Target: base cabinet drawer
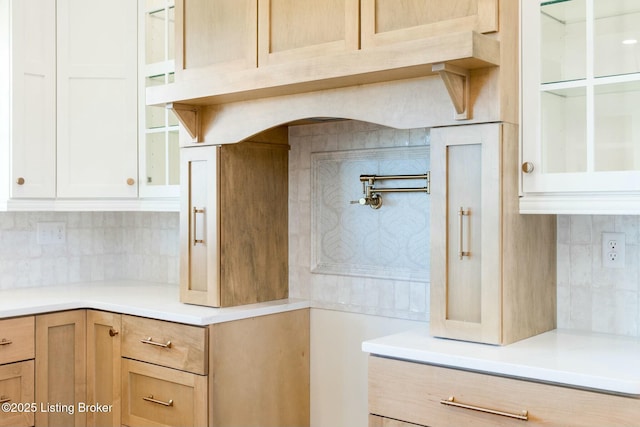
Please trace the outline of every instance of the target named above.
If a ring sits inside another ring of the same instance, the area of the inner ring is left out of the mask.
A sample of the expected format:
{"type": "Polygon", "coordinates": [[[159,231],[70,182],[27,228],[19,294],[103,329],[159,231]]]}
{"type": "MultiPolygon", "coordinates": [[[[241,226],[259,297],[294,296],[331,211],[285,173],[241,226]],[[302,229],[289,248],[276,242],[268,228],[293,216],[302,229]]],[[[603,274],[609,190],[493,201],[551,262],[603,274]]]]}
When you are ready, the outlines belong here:
{"type": "Polygon", "coordinates": [[[33,316],[29,316],[2,320],[0,320],[0,364],[10,363],[34,358],[35,354],[34,336],[35,332],[35,321],[33,316]]]}
{"type": "Polygon", "coordinates": [[[208,333],[207,328],[139,317],[122,315],[122,356],[128,358],[147,362],[204,375],[208,372],[208,333]]]}
{"type": "Polygon", "coordinates": [[[34,413],[37,408],[33,408],[34,396],[34,360],[29,360],[0,366],[0,402],[3,406],[0,412],[0,427],[11,427],[34,426],[34,413]]]}
{"type": "Polygon", "coordinates": [[[122,423],[130,427],[139,426],[207,426],[207,377],[151,364],[127,359],[122,359],[122,366],[123,401],[122,408],[122,423]]]}
{"type": "MultiPolygon", "coordinates": [[[[369,360],[369,413],[379,416],[432,427],[450,427],[466,425],[483,426],[502,426],[521,425],[524,418],[527,426],[585,427],[590,426],[637,426],[640,419],[640,399],[539,383],[397,360],[371,356],[369,360]]],[[[370,424],[371,427],[388,427],[396,424],[370,424]]]]}

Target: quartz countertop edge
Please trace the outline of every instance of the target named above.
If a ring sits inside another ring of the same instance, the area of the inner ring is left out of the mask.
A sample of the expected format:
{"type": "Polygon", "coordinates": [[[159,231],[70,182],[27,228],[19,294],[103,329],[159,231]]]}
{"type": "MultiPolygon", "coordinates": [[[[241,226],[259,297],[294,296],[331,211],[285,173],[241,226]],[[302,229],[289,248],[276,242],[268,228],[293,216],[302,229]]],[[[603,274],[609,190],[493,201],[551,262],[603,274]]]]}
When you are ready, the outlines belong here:
{"type": "Polygon", "coordinates": [[[5,318],[76,309],[94,309],[200,326],[307,308],[310,303],[306,300],[293,298],[232,307],[216,308],[180,303],[179,298],[179,289],[177,285],[131,281],[119,281],[92,282],[50,286],[0,290],[0,319],[5,318]]]}
{"type": "Polygon", "coordinates": [[[366,341],[362,345],[362,351],[376,355],[478,372],[594,390],[640,397],[640,340],[632,337],[563,330],[554,330],[505,346],[496,346],[431,337],[426,326],[417,329],[366,341]]]}

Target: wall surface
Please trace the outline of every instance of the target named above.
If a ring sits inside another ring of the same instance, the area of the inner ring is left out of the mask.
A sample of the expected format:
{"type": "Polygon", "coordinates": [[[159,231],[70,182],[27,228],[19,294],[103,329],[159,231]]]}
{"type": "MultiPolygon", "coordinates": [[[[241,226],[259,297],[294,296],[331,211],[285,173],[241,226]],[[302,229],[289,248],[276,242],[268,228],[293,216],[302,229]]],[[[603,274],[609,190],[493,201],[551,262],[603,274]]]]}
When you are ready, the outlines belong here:
{"type": "MultiPolygon", "coordinates": [[[[429,195],[422,193],[385,194],[383,205],[379,210],[349,202],[362,197],[362,185],[359,180],[360,174],[424,174],[429,168],[429,134],[428,129],[397,130],[358,121],[336,121],[332,122],[290,127],[289,206],[290,296],[311,299],[315,307],[423,321],[428,319],[429,246],[429,195]]],[[[375,183],[377,187],[425,187],[425,180],[375,183]]]]}
{"type": "Polygon", "coordinates": [[[178,213],[115,212],[0,212],[0,289],[50,285],[90,281],[129,279],[153,282],[178,283],[179,256],[178,229],[178,213]],[[37,237],[37,224],[46,222],[64,223],[66,228],[66,243],[39,245],[37,237]]]}

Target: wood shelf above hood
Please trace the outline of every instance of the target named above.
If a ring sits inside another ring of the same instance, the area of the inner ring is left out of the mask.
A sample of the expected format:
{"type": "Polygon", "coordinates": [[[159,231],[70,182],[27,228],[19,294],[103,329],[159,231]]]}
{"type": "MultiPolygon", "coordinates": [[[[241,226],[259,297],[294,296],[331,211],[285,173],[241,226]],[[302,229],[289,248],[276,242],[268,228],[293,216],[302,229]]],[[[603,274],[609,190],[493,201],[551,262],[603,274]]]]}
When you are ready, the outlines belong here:
{"type": "MultiPolygon", "coordinates": [[[[500,44],[495,38],[470,31],[446,34],[428,38],[333,55],[328,57],[313,58],[229,73],[216,73],[206,78],[182,81],[167,85],[147,88],[146,97],[148,105],[166,106],[172,103],[194,107],[220,104],[352,86],[413,78],[436,74],[441,75],[458,113],[461,105],[465,106],[464,90],[459,90],[458,85],[469,85],[468,70],[499,66],[500,44]],[[450,73],[453,68],[455,76],[450,73]]],[[[192,129],[194,135],[199,131],[192,129]]]]}

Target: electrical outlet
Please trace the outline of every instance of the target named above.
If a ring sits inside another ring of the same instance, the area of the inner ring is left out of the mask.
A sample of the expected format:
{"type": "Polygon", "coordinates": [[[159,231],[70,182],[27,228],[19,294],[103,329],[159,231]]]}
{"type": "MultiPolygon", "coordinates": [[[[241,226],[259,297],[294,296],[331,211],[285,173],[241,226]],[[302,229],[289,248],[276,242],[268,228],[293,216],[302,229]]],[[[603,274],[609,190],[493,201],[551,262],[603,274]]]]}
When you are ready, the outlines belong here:
{"type": "Polygon", "coordinates": [[[42,222],[37,224],[37,242],[39,245],[62,244],[66,243],[66,224],[59,222],[42,222]]]}
{"type": "Polygon", "coordinates": [[[625,233],[602,232],[602,266],[608,268],[625,268],[625,233]]]}

